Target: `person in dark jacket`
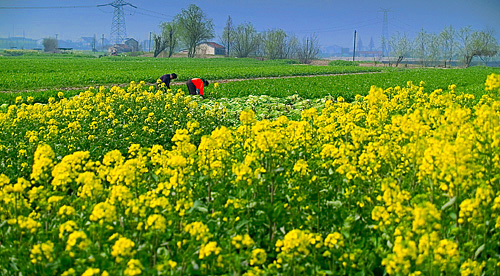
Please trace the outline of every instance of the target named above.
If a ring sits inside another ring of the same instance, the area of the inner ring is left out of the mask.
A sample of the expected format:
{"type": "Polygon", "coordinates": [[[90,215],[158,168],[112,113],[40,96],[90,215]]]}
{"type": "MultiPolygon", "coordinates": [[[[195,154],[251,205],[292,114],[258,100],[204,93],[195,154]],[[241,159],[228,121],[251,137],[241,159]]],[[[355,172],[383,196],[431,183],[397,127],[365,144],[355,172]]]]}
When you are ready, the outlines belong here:
{"type": "Polygon", "coordinates": [[[199,95],[203,97],[204,97],[203,88],[209,85],[209,82],[204,79],[200,78],[192,78],[187,81],[186,84],[188,88],[190,96],[191,95],[199,95]]]}
{"type": "Polygon", "coordinates": [[[170,74],[166,74],[161,76],[160,79],[163,83],[165,83],[166,86],[169,90],[170,88],[170,82],[172,79],[176,79],[177,77],[178,76],[174,73],[170,74]]]}

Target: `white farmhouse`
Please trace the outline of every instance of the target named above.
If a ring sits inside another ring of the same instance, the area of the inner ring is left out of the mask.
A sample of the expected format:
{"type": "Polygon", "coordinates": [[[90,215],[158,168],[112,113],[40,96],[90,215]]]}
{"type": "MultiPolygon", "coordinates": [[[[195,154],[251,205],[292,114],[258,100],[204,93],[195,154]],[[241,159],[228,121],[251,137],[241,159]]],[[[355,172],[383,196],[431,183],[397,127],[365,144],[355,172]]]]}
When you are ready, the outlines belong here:
{"type": "Polygon", "coordinates": [[[199,44],[196,49],[196,53],[198,54],[207,55],[225,55],[226,48],[223,46],[214,42],[206,42],[199,44]]]}

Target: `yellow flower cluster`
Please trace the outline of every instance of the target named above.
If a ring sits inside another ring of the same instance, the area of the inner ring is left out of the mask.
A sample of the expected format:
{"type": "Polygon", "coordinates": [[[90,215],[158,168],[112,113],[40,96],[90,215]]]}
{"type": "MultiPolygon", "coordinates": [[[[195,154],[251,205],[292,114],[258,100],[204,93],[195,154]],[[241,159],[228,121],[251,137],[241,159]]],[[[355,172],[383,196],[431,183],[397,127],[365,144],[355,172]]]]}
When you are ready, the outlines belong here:
{"type": "Polygon", "coordinates": [[[196,241],[201,240],[205,242],[207,242],[211,235],[207,226],[202,222],[195,222],[185,225],[184,227],[184,231],[188,233],[191,237],[195,238],[196,241]]]}
{"type": "Polygon", "coordinates": [[[232,238],[231,241],[232,246],[233,246],[237,249],[244,248],[248,248],[252,247],[255,243],[253,239],[247,234],[242,235],[237,235],[232,238]]]}
{"type": "Polygon", "coordinates": [[[295,255],[308,255],[310,252],[310,245],[316,243],[316,238],[314,234],[303,231],[298,229],[294,229],[286,234],[283,240],[278,240],[276,243],[276,251],[280,251],[286,253],[291,253],[295,255]]]}
{"type": "Polygon", "coordinates": [[[53,254],[54,250],[54,245],[51,241],[47,241],[49,242],[34,245],[32,249],[30,254],[31,262],[35,264],[38,263],[42,262],[43,257],[47,262],[53,262],[54,260],[53,254]]]}
{"type": "Polygon", "coordinates": [[[167,227],[167,223],[166,218],[159,214],[154,214],[150,216],[149,216],[147,220],[145,230],[149,229],[161,231],[165,231],[166,227],[167,227]]]}
{"type": "MultiPolygon", "coordinates": [[[[66,245],[66,251],[70,251],[75,247],[81,250],[83,250],[88,246],[90,245],[90,241],[89,241],[85,232],[81,231],[75,231],[70,234],[69,233],[68,239],[66,245]]],[[[71,255],[75,254],[72,251],[71,255]]]]}
{"type": "Polygon", "coordinates": [[[112,249],[111,255],[116,258],[116,262],[119,263],[126,258],[135,256],[136,251],[132,249],[135,247],[135,243],[131,240],[125,237],[121,237],[113,244],[112,249]]]}
{"type": "Polygon", "coordinates": [[[199,252],[199,258],[200,260],[205,258],[213,254],[215,255],[219,255],[221,251],[221,248],[217,246],[217,242],[213,241],[212,241],[205,244],[201,245],[199,252]]]}
{"type": "Polygon", "coordinates": [[[339,232],[333,232],[335,233],[328,234],[327,238],[326,236],[324,243],[326,247],[327,245],[330,249],[342,247],[345,245],[343,237],[339,232]]]}
{"type": "Polygon", "coordinates": [[[92,221],[98,221],[100,225],[101,224],[105,222],[112,222],[116,220],[116,207],[113,205],[105,202],[101,202],[101,203],[96,204],[93,209],[92,213],[89,218],[92,221]]]}
{"type": "Polygon", "coordinates": [[[500,88],[500,74],[492,74],[488,76],[485,83],[485,90],[488,91],[493,91],[496,89],[500,88]]]}
{"type": "Polygon", "coordinates": [[[127,267],[124,272],[124,275],[130,276],[141,275],[144,268],[140,261],[136,259],[132,259],[127,263],[127,267]]]}

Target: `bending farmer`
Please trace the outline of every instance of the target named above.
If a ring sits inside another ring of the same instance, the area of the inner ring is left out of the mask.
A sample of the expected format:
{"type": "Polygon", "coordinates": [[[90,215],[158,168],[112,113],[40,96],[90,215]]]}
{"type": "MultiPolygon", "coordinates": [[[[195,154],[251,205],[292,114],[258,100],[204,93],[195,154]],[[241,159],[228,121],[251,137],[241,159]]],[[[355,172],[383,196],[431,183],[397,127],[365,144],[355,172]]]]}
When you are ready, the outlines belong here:
{"type": "Polygon", "coordinates": [[[164,83],[165,83],[166,86],[169,90],[170,88],[170,82],[172,79],[176,79],[177,77],[178,76],[174,73],[170,74],[166,74],[160,77],[160,80],[164,83]]]}
{"type": "Polygon", "coordinates": [[[186,82],[189,92],[190,95],[199,95],[203,97],[204,97],[203,90],[204,87],[209,85],[209,82],[204,79],[200,78],[192,78],[186,82]]]}

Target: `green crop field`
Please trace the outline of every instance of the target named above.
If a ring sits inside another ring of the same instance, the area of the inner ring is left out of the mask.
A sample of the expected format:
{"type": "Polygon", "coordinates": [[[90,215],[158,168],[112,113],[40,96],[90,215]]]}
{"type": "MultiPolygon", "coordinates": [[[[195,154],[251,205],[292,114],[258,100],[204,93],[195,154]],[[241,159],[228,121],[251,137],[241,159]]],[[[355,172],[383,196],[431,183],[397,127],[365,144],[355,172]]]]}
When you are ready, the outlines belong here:
{"type": "Polygon", "coordinates": [[[355,94],[366,95],[372,85],[384,88],[399,86],[406,86],[408,81],[418,84],[423,80],[427,89],[433,90],[438,89],[447,89],[450,84],[455,84],[459,87],[461,92],[474,94],[479,97],[484,93],[484,80],[487,75],[493,72],[499,73],[500,69],[495,69],[484,67],[473,67],[466,69],[408,69],[399,71],[383,72],[378,72],[370,74],[360,74],[314,77],[306,77],[279,79],[249,80],[222,84],[216,92],[210,87],[209,91],[214,91],[211,95],[215,98],[231,98],[252,95],[256,96],[265,95],[281,98],[297,94],[301,97],[311,99],[322,98],[329,95],[335,97],[341,96],[349,101],[354,100],[355,94]]]}
{"type": "Polygon", "coordinates": [[[384,68],[366,67],[302,66],[285,60],[267,61],[261,61],[253,59],[227,59],[223,58],[205,59],[190,59],[186,58],[166,59],[161,59],[134,57],[108,57],[100,58],[78,57],[64,57],[54,58],[30,56],[26,57],[0,57],[0,90],[5,91],[32,90],[41,89],[57,89],[71,87],[82,87],[130,83],[130,81],[153,83],[163,74],[175,72],[178,76],[178,81],[183,81],[195,77],[201,77],[211,80],[299,75],[309,75],[358,72],[380,71],[384,68]]]}
{"type": "Polygon", "coordinates": [[[260,61],[249,59],[186,59],[55,57],[0,57],[0,136],[0,275],[387,275],[500,275],[500,72],[497,68],[411,69],[295,65],[290,61],[260,61]],[[206,98],[188,95],[183,81],[190,77],[205,77],[213,82],[206,89],[206,98]],[[169,90],[152,85],[161,74],[177,72],[180,81],[169,90]],[[366,73],[316,77],[321,74],[355,73],[366,73]],[[270,79],[254,79],[258,77],[279,77],[270,79]]]}

